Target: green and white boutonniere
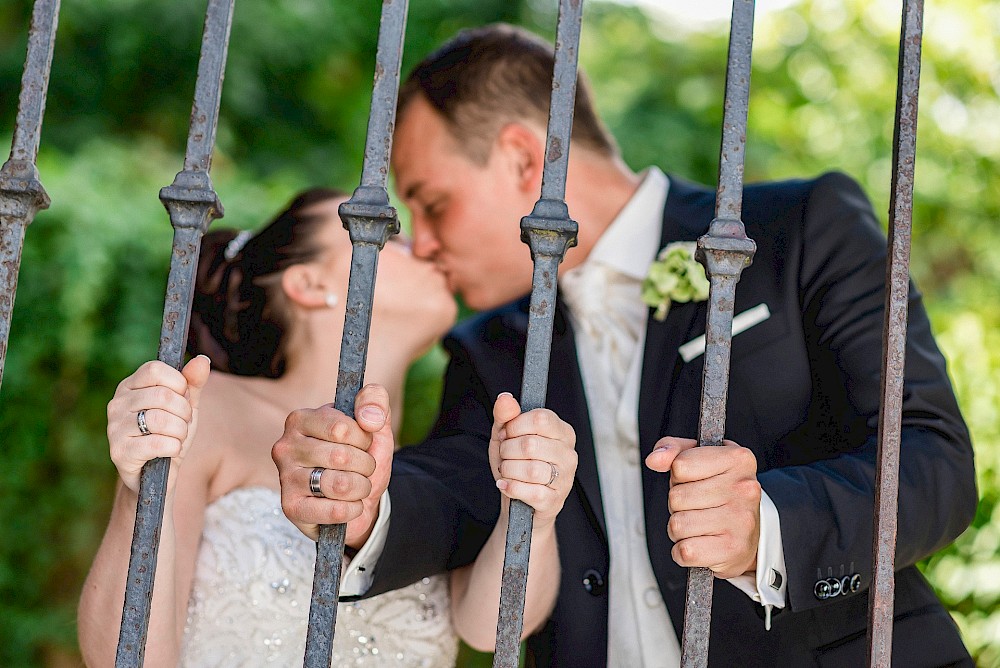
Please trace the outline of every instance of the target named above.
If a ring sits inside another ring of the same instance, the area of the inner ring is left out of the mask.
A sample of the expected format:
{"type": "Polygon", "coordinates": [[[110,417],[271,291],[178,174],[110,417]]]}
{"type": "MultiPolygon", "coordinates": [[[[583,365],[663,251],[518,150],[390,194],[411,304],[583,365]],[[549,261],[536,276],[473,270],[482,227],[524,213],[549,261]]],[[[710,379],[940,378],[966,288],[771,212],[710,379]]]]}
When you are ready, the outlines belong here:
{"type": "Polygon", "coordinates": [[[662,322],[667,315],[672,302],[704,301],[708,298],[710,285],[702,265],[694,257],[696,242],[674,242],[663,248],[658,255],[657,260],[653,262],[642,285],[642,298],[644,303],[655,309],[654,317],[662,322]]]}

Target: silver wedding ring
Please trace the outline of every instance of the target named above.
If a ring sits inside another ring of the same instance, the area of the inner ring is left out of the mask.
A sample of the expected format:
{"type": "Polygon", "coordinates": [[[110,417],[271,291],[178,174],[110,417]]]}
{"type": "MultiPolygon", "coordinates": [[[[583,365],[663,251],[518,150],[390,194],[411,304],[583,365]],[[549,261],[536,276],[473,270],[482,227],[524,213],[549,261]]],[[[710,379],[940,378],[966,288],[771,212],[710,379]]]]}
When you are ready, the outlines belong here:
{"type": "Polygon", "coordinates": [[[551,472],[550,480],[545,485],[551,487],[552,485],[558,477],[559,473],[558,469],[555,464],[550,462],[551,472]]]}
{"type": "Polygon", "coordinates": [[[137,421],[138,427],[140,432],[143,436],[151,434],[146,422],[146,409],[138,411],[137,417],[137,421]]]}
{"type": "Polygon", "coordinates": [[[326,498],[321,489],[321,481],[322,475],[325,469],[320,467],[316,467],[311,472],[309,478],[309,488],[312,495],[317,497],[326,498]]]}

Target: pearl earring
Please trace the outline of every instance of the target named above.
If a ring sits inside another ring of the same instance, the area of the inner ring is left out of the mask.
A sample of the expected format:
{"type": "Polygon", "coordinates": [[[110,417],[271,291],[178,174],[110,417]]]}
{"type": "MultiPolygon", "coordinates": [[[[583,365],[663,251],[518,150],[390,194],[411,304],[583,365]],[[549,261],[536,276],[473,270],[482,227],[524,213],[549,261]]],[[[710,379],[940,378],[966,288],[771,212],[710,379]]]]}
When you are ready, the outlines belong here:
{"type": "Polygon", "coordinates": [[[333,293],[326,293],[325,298],[325,303],[328,308],[334,308],[338,303],[338,297],[333,293]]]}

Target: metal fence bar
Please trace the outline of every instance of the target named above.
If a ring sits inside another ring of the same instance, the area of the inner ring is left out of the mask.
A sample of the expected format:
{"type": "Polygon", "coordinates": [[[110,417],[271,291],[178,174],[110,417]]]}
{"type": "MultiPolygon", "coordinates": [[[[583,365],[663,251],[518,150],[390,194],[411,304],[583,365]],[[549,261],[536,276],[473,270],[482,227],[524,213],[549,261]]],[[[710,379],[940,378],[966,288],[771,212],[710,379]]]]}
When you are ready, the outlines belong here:
{"type": "Polygon", "coordinates": [[[879,421],[874,535],[873,542],[874,566],[870,598],[868,635],[869,665],[878,668],[889,668],[891,660],[894,598],[894,562],[897,526],[898,483],[909,286],[909,266],[912,224],[912,208],[923,19],[923,0],[903,0],[902,12],[893,154],[893,171],[890,201],[889,244],[886,280],[887,285],[883,334],[883,364],[879,421]]]}
{"type": "MultiPolygon", "coordinates": [[[[168,211],[174,232],[171,261],[167,284],[158,359],[178,369],[182,366],[189,325],[201,239],[213,219],[222,217],[223,209],[209,177],[234,5],[234,0],[209,0],[206,15],[193,107],[183,170],[177,174],[172,184],[161,189],[159,196],[168,211]]],[[[137,667],[143,665],[170,459],[158,458],[146,463],[142,471],[116,661],[116,667],[137,667]]]]}
{"type": "MultiPolygon", "coordinates": [[[[558,267],[567,249],[576,245],[577,223],[570,219],[565,197],[567,171],[576,92],[578,55],[583,9],[583,0],[560,0],[558,16],[552,91],[540,198],[529,215],[521,220],[521,239],[530,246],[534,267],[520,405],[522,412],[543,407],[545,403],[557,288],[558,267]]],[[[494,668],[516,668],[519,664],[519,648],[522,631],[533,516],[533,509],[522,501],[512,500],[510,504],[494,661],[494,668]]]]}
{"type": "MultiPolygon", "coordinates": [[[[747,238],[741,218],[744,160],[749,93],[754,6],[753,0],[734,0],[726,80],[725,104],[715,217],[707,234],[699,238],[696,253],[711,283],[706,326],[706,346],[698,437],[698,446],[718,446],[723,444],[729,377],[733,312],[736,287],[743,269],[750,264],[756,248],[755,242],[747,238]]],[[[693,568],[689,570],[681,648],[683,668],[698,668],[707,666],[714,575],[709,568],[693,568]]]]}
{"type": "MultiPolygon", "coordinates": [[[[382,7],[373,90],[361,182],[349,201],[341,205],[339,212],[352,240],[353,248],[344,328],[334,407],[353,417],[355,398],[363,383],[372,313],[378,254],[389,237],[400,230],[397,210],[389,204],[387,183],[408,6],[408,0],[384,0],[382,7]]],[[[329,668],[332,656],[341,572],[346,536],[346,524],[320,526],[304,661],[305,668],[329,668]]]]}
{"type": "Polygon", "coordinates": [[[38,211],[49,208],[50,200],[40,181],[35,162],[37,157],[58,20],[60,0],[37,0],[34,4],[11,151],[9,159],[0,169],[0,384],[2,382],[18,276],[26,227],[31,223],[38,211]]]}

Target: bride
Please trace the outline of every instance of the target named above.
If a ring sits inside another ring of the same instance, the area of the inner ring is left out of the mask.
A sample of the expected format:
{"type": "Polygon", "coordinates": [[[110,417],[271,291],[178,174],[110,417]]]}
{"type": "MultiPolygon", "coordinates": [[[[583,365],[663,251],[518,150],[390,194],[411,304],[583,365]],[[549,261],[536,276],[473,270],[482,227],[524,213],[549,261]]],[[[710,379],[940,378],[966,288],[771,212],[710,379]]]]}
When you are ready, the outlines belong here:
{"type": "MultiPolygon", "coordinates": [[[[79,640],[88,666],[114,664],[141,466],[153,457],[172,457],[145,658],[147,666],[302,665],[316,547],[282,515],[278,475],[269,454],[281,433],[286,416],[297,408],[330,403],[337,374],[352,246],[336,212],[345,195],[325,188],[302,192],[268,226],[253,235],[223,229],[205,235],[199,266],[188,351],[197,355],[179,372],[160,362],[148,362],[121,383],[108,407],[110,453],[121,477],[109,524],[84,587],[79,608],[79,640]]],[[[340,604],[332,665],[453,667],[458,647],[450,615],[471,627],[495,625],[498,600],[465,583],[500,575],[505,535],[498,528],[473,566],[453,573],[452,601],[446,576],[428,578],[402,589],[358,602],[340,604]]],[[[393,430],[399,427],[406,368],[453,324],[457,311],[442,274],[432,265],[414,258],[403,244],[390,241],[380,255],[366,379],[389,390],[393,430]]],[[[529,582],[524,631],[540,627],[555,601],[529,582]]],[[[567,450],[551,463],[567,474],[546,512],[558,511],[571,486],[576,454],[567,450]]],[[[554,576],[543,563],[530,578],[554,576]]]]}

